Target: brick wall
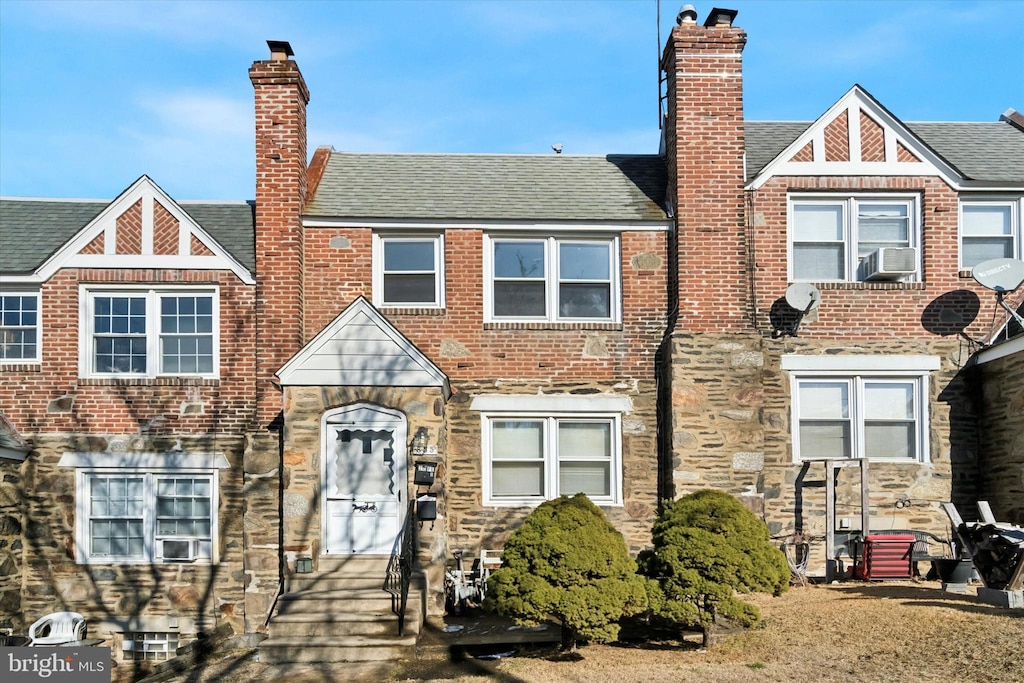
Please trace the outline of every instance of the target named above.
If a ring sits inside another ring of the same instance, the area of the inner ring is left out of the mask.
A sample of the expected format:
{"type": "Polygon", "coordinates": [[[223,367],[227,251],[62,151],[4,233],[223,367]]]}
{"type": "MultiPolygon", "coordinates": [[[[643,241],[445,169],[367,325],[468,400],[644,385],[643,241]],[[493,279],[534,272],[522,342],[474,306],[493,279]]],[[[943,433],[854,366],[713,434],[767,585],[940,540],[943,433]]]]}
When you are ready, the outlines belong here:
{"type": "Polygon", "coordinates": [[[233,273],[224,271],[62,269],[42,286],[42,364],[0,367],[0,406],[19,431],[27,437],[40,433],[134,433],[167,434],[242,433],[251,420],[254,390],[255,322],[253,314],[254,288],[240,282],[233,273]],[[176,378],[83,378],[79,376],[79,285],[84,284],[215,285],[219,287],[220,319],[220,379],[176,378]]]}
{"type": "Polygon", "coordinates": [[[821,306],[804,320],[799,330],[800,336],[841,339],[916,338],[929,339],[956,335],[960,328],[975,339],[985,336],[1004,316],[993,307],[993,294],[959,271],[958,252],[958,194],[937,177],[852,177],[774,177],[750,195],[751,227],[755,246],[754,302],[758,330],[770,330],[769,315],[773,304],[784,296],[787,284],[787,193],[890,193],[914,194],[920,196],[923,277],[921,282],[873,282],[823,283],[818,285],[822,293],[821,306]]]}
{"type": "MultiPolygon", "coordinates": [[[[668,269],[664,232],[626,232],[621,235],[622,292],[624,316],[621,324],[483,323],[483,234],[480,230],[452,229],[445,231],[446,305],[445,310],[383,309],[385,316],[456,383],[469,379],[509,377],[519,379],[619,379],[648,378],[653,375],[654,354],[665,329],[665,295],[668,269]]],[[[311,339],[359,295],[372,298],[371,230],[355,228],[312,228],[306,230],[306,340],[311,339]]]]}

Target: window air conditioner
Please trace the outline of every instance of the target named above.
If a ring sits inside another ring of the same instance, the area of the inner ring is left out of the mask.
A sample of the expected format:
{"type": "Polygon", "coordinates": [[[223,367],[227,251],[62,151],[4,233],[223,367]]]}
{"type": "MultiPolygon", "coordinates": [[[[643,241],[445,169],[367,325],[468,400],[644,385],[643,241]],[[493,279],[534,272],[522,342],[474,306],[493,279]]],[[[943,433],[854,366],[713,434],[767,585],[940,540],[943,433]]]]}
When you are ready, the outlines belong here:
{"type": "Polygon", "coordinates": [[[197,559],[199,552],[199,541],[194,539],[179,539],[165,538],[159,540],[160,556],[164,561],[187,562],[191,562],[197,559]]]}
{"type": "Polygon", "coordinates": [[[917,271],[917,260],[916,247],[889,247],[887,248],[880,248],[864,257],[862,266],[865,276],[865,280],[898,280],[913,274],[917,271]]]}

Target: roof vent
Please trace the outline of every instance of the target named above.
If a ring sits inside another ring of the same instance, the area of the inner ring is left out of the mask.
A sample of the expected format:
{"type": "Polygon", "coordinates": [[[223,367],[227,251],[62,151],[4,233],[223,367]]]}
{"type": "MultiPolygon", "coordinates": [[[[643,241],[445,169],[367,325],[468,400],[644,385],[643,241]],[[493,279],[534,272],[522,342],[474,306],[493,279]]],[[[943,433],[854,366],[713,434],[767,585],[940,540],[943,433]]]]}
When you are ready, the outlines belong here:
{"type": "Polygon", "coordinates": [[[288,41],[278,41],[268,40],[267,43],[271,53],[271,61],[287,61],[289,57],[295,55],[288,41]]]}
{"type": "Polygon", "coordinates": [[[681,7],[676,19],[677,25],[688,24],[696,24],[697,14],[695,7],[691,4],[686,4],[681,7]]]}
{"type": "Polygon", "coordinates": [[[718,26],[731,27],[733,22],[738,14],[737,10],[717,8],[713,8],[709,14],[704,24],[705,27],[714,27],[718,26]]]}

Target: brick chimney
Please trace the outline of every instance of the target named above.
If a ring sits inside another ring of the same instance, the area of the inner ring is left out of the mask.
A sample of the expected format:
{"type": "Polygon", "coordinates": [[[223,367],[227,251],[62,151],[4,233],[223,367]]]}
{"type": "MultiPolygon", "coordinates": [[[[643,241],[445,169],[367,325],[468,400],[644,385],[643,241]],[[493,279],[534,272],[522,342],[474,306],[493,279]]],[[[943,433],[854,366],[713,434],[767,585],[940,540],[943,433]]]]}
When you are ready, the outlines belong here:
{"type": "Polygon", "coordinates": [[[309,92],[296,62],[289,58],[294,54],[288,42],[267,40],[271,59],[253,63],[248,73],[254,88],[255,112],[256,198],[255,219],[257,286],[257,388],[259,425],[267,425],[281,409],[281,394],[271,383],[274,373],[303,345],[303,257],[304,241],[301,218],[306,191],[306,109],[309,99],[309,92]]]}
{"type": "Polygon", "coordinates": [[[677,219],[679,330],[691,332],[737,332],[751,329],[744,215],[744,133],[742,81],[742,54],[746,41],[745,31],[732,25],[737,11],[714,8],[702,26],[696,22],[696,10],[687,4],[681,11],[664,50],[661,67],[667,80],[667,117],[664,135],[672,198],[677,219]]]}

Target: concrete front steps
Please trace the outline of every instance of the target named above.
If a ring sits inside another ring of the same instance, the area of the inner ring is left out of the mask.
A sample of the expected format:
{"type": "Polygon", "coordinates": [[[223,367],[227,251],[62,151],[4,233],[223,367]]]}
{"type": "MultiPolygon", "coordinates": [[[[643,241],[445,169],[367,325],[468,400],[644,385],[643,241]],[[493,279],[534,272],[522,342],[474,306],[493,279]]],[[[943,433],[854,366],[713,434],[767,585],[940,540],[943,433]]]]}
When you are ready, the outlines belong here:
{"type": "Polygon", "coordinates": [[[398,637],[398,617],[392,610],[392,595],[383,589],[389,557],[357,556],[319,560],[318,572],[294,575],[286,582],[286,592],[279,597],[276,612],[269,623],[269,637],[259,645],[260,660],[272,664],[390,661],[412,656],[423,620],[423,580],[421,575],[413,574],[407,605],[404,636],[398,637]]]}

